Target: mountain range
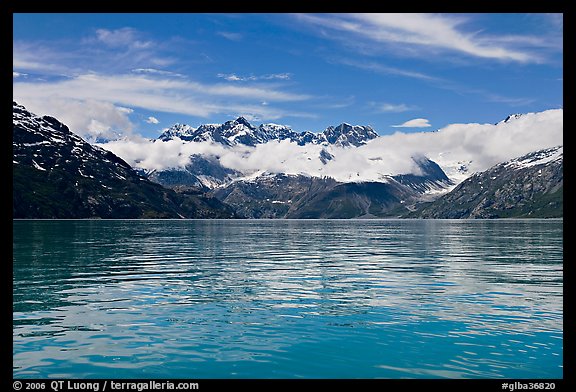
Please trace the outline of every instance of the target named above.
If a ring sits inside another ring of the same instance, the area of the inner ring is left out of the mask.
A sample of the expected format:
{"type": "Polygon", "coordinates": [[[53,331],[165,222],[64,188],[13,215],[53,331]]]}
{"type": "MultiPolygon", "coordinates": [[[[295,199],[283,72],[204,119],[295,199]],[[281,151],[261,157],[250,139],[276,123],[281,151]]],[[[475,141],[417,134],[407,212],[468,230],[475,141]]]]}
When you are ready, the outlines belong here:
{"type": "MultiPolygon", "coordinates": [[[[241,155],[249,155],[256,147],[287,142],[296,146],[313,147],[309,151],[305,150],[301,159],[312,165],[317,164],[316,172],[311,175],[317,177],[331,176],[322,173],[322,169],[335,159],[334,152],[354,149],[365,145],[380,136],[369,126],[353,125],[345,123],[335,126],[330,126],[321,132],[313,133],[309,131],[295,132],[289,127],[276,124],[262,124],[257,127],[252,125],[243,117],[220,124],[204,124],[196,128],[183,124],[177,124],[163,131],[153,143],[170,142],[181,143],[189,145],[207,145],[218,146],[227,150],[240,149],[241,155]]],[[[267,170],[259,168],[255,170],[236,168],[222,164],[221,157],[216,153],[191,153],[186,164],[181,166],[150,170],[142,167],[136,161],[136,168],[143,175],[153,181],[169,187],[182,186],[194,186],[208,191],[247,179],[251,181],[256,175],[270,175],[267,170]]],[[[429,182],[422,181],[422,176],[408,173],[401,175],[392,175],[381,171],[376,178],[365,178],[358,173],[350,173],[346,179],[337,179],[341,182],[388,182],[392,179],[405,185],[418,183],[421,192],[425,192],[434,189],[443,189],[454,184],[436,164],[427,158],[419,155],[407,159],[413,171],[427,175],[434,173],[429,182]]],[[[284,171],[280,169],[272,172],[283,174],[310,175],[309,172],[284,171]]],[[[372,165],[379,164],[384,160],[380,157],[371,157],[372,165]]],[[[267,160],[275,159],[274,152],[268,152],[267,160]]],[[[282,160],[281,165],[290,166],[282,160]]]]}
{"type": "MultiPolygon", "coordinates": [[[[403,164],[406,169],[397,173],[383,171],[385,156],[369,156],[366,165],[376,168],[376,172],[350,174],[337,178],[323,174],[322,169],[338,163],[343,153],[366,147],[379,136],[371,127],[345,124],[329,127],[318,133],[293,131],[290,127],[274,124],[252,125],[243,117],[220,124],[206,124],[195,128],[179,123],[165,130],[153,143],[218,146],[220,152],[237,151],[241,154],[249,154],[260,148],[295,145],[306,148],[301,155],[286,157],[297,163],[304,161],[312,164],[318,169],[316,173],[255,170],[226,163],[218,152],[195,152],[186,157],[184,166],[151,170],[137,165],[133,168],[125,161],[106,149],[106,144],[92,145],[72,132],[56,118],[36,116],[17,103],[13,103],[13,218],[211,218],[371,218],[380,217],[435,218],[562,217],[563,175],[563,150],[561,146],[538,151],[510,161],[501,163],[483,173],[467,173],[469,162],[457,162],[449,177],[437,163],[423,155],[408,156],[403,164]],[[455,180],[454,172],[465,181],[455,180]]],[[[519,115],[507,117],[504,122],[514,121],[519,115]]]]}
{"type": "Polygon", "coordinates": [[[279,141],[288,140],[302,146],[308,144],[328,144],[343,147],[364,145],[367,141],[377,138],[378,134],[369,126],[354,126],[344,123],[335,127],[331,126],[322,132],[314,133],[309,131],[297,132],[286,126],[270,123],[256,127],[251,124],[243,116],[236,119],[228,121],[222,124],[204,124],[196,128],[183,124],[176,124],[162,132],[158,139],[164,141],[178,139],[190,142],[213,142],[228,146],[238,145],[253,146],[266,143],[273,140],[279,141]]]}

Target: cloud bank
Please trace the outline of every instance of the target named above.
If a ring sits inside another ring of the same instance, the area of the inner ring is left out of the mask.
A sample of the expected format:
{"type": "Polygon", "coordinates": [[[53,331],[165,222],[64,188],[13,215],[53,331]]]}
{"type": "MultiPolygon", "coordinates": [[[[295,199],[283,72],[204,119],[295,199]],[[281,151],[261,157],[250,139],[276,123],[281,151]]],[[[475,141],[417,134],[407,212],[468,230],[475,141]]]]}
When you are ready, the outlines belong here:
{"type": "Polygon", "coordinates": [[[452,124],[435,132],[397,133],[392,135],[382,136],[358,148],[347,148],[313,145],[299,146],[286,140],[280,142],[274,141],[254,147],[238,146],[228,148],[212,143],[188,143],[177,140],[165,142],[153,141],[139,137],[111,142],[100,146],[114,152],[132,165],[150,170],[161,170],[184,167],[192,154],[202,154],[217,157],[223,166],[237,170],[249,175],[265,171],[275,173],[302,174],[314,176],[329,176],[341,181],[382,181],[389,175],[412,173],[418,174],[418,170],[411,157],[423,155],[435,161],[455,180],[461,180],[456,170],[463,162],[469,165],[469,174],[487,169],[496,164],[539,149],[563,144],[563,109],[555,109],[536,113],[528,113],[510,121],[496,124],[452,124]],[[318,158],[323,147],[335,157],[324,165],[318,158]]]}

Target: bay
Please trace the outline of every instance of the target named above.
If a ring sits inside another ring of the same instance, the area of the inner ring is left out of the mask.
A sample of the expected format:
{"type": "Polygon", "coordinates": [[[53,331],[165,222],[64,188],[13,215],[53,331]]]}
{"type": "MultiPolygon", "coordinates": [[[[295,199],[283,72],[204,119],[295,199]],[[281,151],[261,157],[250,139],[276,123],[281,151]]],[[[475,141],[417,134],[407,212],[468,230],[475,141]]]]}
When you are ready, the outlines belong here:
{"type": "Polygon", "coordinates": [[[563,378],[563,220],[136,220],[20,221],[13,221],[13,375],[17,378],[515,378],[563,378]]]}

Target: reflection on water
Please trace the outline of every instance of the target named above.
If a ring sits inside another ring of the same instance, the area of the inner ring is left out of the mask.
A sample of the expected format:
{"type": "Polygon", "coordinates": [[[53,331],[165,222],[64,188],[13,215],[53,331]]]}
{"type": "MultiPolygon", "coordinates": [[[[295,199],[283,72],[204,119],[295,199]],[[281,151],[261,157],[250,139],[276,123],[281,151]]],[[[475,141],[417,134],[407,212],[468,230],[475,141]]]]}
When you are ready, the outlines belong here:
{"type": "Polygon", "coordinates": [[[412,378],[417,377],[562,378],[562,220],[441,221],[433,220],[337,221],[198,221],[13,221],[13,372],[15,377],[260,378],[412,378]]]}

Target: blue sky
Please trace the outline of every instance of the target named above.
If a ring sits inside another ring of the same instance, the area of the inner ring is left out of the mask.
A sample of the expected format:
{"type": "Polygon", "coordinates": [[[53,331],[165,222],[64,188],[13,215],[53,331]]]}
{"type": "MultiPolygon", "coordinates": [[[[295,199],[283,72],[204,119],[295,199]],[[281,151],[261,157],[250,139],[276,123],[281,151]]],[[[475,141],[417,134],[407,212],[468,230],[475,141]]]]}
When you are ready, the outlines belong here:
{"type": "Polygon", "coordinates": [[[177,122],[197,126],[203,123],[219,123],[243,115],[255,124],[270,122],[289,125],[296,130],[320,131],[343,122],[372,126],[380,135],[438,129],[453,123],[494,123],[513,113],[536,112],[563,107],[563,18],[560,14],[93,14],[14,14],[13,87],[16,100],[38,114],[50,114],[60,119],[81,135],[128,133],[154,137],[163,129],[177,122]]]}

